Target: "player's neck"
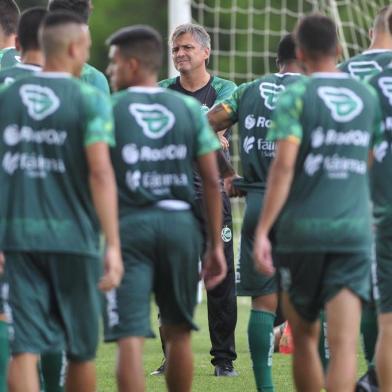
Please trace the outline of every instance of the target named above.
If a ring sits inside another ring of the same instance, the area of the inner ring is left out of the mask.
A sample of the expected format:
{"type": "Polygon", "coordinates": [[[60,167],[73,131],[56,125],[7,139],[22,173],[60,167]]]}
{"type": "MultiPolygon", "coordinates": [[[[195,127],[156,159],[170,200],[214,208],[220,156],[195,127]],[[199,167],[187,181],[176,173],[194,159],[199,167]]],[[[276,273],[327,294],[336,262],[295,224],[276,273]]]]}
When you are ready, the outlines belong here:
{"type": "Polygon", "coordinates": [[[180,73],[180,83],[183,88],[188,91],[193,92],[198,90],[205,86],[209,81],[211,76],[204,67],[199,68],[201,69],[197,69],[192,72],[186,73],[180,73]]]}
{"type": "Polygon", "coordinates": [[[306,66],[307,74],[312,74],[317,72],[328,73],[334,73],[339,72],[339,71],[336,66],[336,58],[334,57],[326,57],[324,58],[320,58],[316,60],[310,60],[306,61],[306,66]]]}
{"type": "Polygon", "coordinates": [[[44,63],[42,70],[44,72],[49,72],[68,73],[73,74],[73,64],[70,62],[66,61],[65,62],[63,58],[58,57],[56,58],[51,58],[50,60],[48,57],[44,63]]]}
{"type": "Polygon", "coordinates": [[[296,62],[295,61],[285,64],[279,68],[279,72],[280,74],[291,73],[302,73],[304,72],[303,68],[296,62]]]}
{"type": "Polygon", "coordinates": [[[374,50],[381,49],[388,50],[392,50],[392,39],[390,35],[388,34],[383,34],[379,33],[373,37],[369,50],[374,50]]]}
{"type": "Polygon", "coordinates": [[[0,34],[0,47],[1,49],[10,48],[14,48],[15,46],[15,35],[6,36],[2,34],[0,34]]]}
{"type": "Polygon", "coordinates": [[[128,87],[156,87],[157,85],[158,80],[157,75],[151,75],[144,75],[143,77],[136,80],[133,80],[132,84],[128,87]]]}
{"type": "Polygon", "coordinates": [[[44,63],[44,60],[42,52],[38,50],[32,50],[26,52],[22,54],[21,59],[22,63],[25,64],[37,65],[42,67],[44,63]]]}

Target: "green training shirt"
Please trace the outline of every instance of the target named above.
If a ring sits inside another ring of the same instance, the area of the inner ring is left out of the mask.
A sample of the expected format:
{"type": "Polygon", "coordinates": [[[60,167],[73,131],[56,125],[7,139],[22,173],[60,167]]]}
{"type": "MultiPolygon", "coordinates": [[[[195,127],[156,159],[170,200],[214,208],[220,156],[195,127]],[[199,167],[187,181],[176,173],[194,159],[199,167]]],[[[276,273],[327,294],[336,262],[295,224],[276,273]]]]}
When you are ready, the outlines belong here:
{"type": "Polygon", "coordinates": [[[338,66],[340,70],[349,74],[357,80],[366,81],[387,67],[392,61],[392,50],[378,49],[374,49],[372,50],[367,50],[360,54],[355,56],[348,60],[342,63],[338,66]]]}
{"type": "Polygon", "coordinates": [[[1,50],[0,51],[0,70],[2,70],[13,66],[21,62],[20,55],[20,53],[14,48],[5,48],[1,50]]]}
{"type": "Polygon", "coordinates": [[[85,148],[98,141],[114,145],[112,112],[109,99],[94,88],[64,73],[49,73],[45,72],[19,79],[9,86],[2,89],[0,93],[0,127],[2,135],[0,141],[0,249],[7,251],[30,251],[83,254],[98,255],[99,230],[88,183],[88,169],[85,148]]]}
{"type": "Polygon", "coordinates": [[[113,110],[115,121],[116,147],[112,153],[112,159],[117,178],[119,196],[120,216],[130,212],[136,208],[155,205],[161,205],[170,209],[171,206],[189,209],[194,200],[194,191],[192,170],[194,161],[200,156],[219,149],[220,143],[208,124],[205,116],[201,113],[199,104],[195,99],[158,87],[133,87],[113,95],[113,110]]]}
{"type": "Polygon", "coordinates": [[[289,86],[280,98],[273,116],[273,123],[268,136],[270,141],[287,140],[300,144],[293,181],[288,197],[277,224],[277,249],[282,252],[321,252],[326,251],[349,252],[366,251],[370,250],[371,236],[370,203],[368,184],[368,151],[374,143],[380,143],[382,139],[381,115],[378,98],[372,88],[351,78],[345,73],[316,73],[311,77],[289,86]]]}
{"type": "Polygon", "coordinates": [[[94,67],[87,63],[83,66],[81,74],[80,79],[88,84],[93,86],[102,92],[109,95],[110,94],[110,90],[108,82],[104,74],[94,67]]]}
{"type": "Polygon", "coordinates": [[[230,115],[233,122],[238,123],[240,142],[240,160],[242,167],[243,181],[238,185],[241,189],[250,190],[265,190],[267,175],[270,164],[275,154],[275,143],[266,139],[267,132],[271,124],[271,117],[277,103],[280,93],[284,91],[287,85],[299,80],[300,74],[289,73],[281,74],[277,73],[275,74],[267,75],[252,82],[243,84],[239,86],[230,98],[224,100],[223,105],[225,109],[230,115]]]}
{"type": "Polygon", "coordinates": [[[19,63],[15,65],[15,66],[1,70],[0,71],[0,84],[4,84],[7,85],[11,84],[16,80],[22,77],[30,75],[36,72],[40,72],[42,68],[38,66],[27,64],[19,63]]]}
{"type": "Polygon", "coordinates": [[[375,223],[381,234],[386,234],[391,235],[392,231],[392,149],[391,151],[392,141],[392,67],[387,67],[386,69],[368,81],[377,91],[381,104],[382,115],[385,132],[385,139],[380,145],[375,148],[374,153],[375,159],[371,171],[371,186],[373,202],[373,208],[375,223]]]}

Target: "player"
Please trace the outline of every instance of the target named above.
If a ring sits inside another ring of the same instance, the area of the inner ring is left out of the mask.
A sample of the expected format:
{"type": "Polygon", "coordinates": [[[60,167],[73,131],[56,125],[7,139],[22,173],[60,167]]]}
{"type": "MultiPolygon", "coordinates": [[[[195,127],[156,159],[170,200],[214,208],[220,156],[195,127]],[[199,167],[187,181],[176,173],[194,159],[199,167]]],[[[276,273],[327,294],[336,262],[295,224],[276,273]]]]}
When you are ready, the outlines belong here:
{"type": "Polygon", "coordinates": [[[119,30],[108,39],[110,64],[108,68],[112,87],[118,92],[113,97],[116,140],[117,145],[112,154],[119,192],[120,231],[125,269],[125,275],[120,287],[107,295],[105,333],[105,341],[117,341],[119,350],[117,370],[118,390],[123,391],[144,391],[144,374],[142,366],[142,350],[144,338],[151,336],[150,319],[150,298],[153,291],[161,313],[162,330],[166,344],[167,364],[165,375],[169,391],[190,391],[192,379],[192,360],[190,332],[195,326],[192,319],[196,301],[201,235],[199,225],[192,210],[194,202],[194,188],[192,178],[193,163],[197,161],[204,189],[208,227],[208,247],[204,261],[203,274],[207,289],[211,289],[222,281],[226,273],[226,266],[220,234],[222,210],[215,150],[220,148],[219,142],[208,125],[205,117],[201,112],[197,101],[189,97],[157,87],[157,76],[162,62],[162,43],[159,34],[148,26],[134,26],[119,30]]]}
{"type": "MultiPolygon", "coordinates": [[[[50,0],[48,6],[49,11],[69,11],[74,12],[80,16],[83,20],[87,26],[92,9],[91,0],[50,0]]],[[[97,88],[106,94],[110,94],[108,82],[104,74],[91,65],[86,62],[83,67],[81,75],[81,80],[97,88]]]]}
{"type": "Polygon", "coordinates": [[[240,258],[237,267],[237,296],[250,296],[252,300],[252,307],[248,327],[248,337],[257,391],[273,391],[272,372],[272,358],[274,339],[273,327],[277,305],[277,289],[275,277],[268,277],[260,275],[255,269],[253,263],[253,238],[264,195],[268,169],[274,156],[275,144],[266,140],[266,135],[271,122],[271,116],[277,102],[279,94],[285,90],[286,86],[300,79],[300,74],[303,70],[296,60],[295,51],[295,44],[292,35],[286,35],[279,44],[277,62],[279,73],[267,75],[252,82],[243,84],[235,91],[233,95],[211,109],[208,113],[208,119],[216,132],[238,123],[241,149],[240,158],[242,167],[243,179],[236,184],[236,188],[246,193],[246,209],[241,233],[240,258]]]}
{"type": "Polygon", "coordinates": [[[350,74],[353,77],[358,80],[366,81],[376,74],[380,72],[388,66],[392,60],[392,37],[388,30],[387,21],[386,17],[391,6],[386,6],[381,9],[376,16],[370,34],[371,44],[369,48],[365,51],[340,64],[339,69],[350,74]]]}
{"type": "Polygon", "coordinates": [[[0,83],[11,84],[18,78],[29,75],[32,73],[40,71],[43,63],[43,55],[38,43],[38,31],[41,23],[47,13],[46,9],[42,7],[33,7],[23,12],[19,20],[16,39],[16,48],[20,54],[21,62],[12,67],[7,68],[0,71],[0,83]]]}
{"type": "Polygon", "coordinates": [[[317,319],[321,308],[325,307],[327,316],[329,349],[331,354],[326,380],[326,389],[333,391],[349,391],[354,389],[356,373],[356,352],[361,310],[361,300],[369,300],[371,231],[367,166],[369,147],[382,139],[379,103],[373,90],[336,69],[336,59],[339,53],[335,24],[329,18],[315,14],[302,19],[296,31],[298,59],[304,62],[311,77],[290,86],[280,97],[273,117],[274,121],[267,138],[276,144],[276,157],[270,169],[264,206],[256,231],[254,253],[256,267],[263,273],[272,274],[274,270],[268,236],[272,227],[276,223],[277,268],[283,293],[282,298],[285,311],[292,330],[294,342],[294,378],[297,391],[320,391],[324,385],[323,373],[318,354],[319,323],[317,319]]]}
{"type": "MultiPolygon", "coordinates": [[[[392,321],[391,316],[392,309],[390,288],[392,275],[391,268],[392,262],[391,258],[392,236],[391,228],[392,214],[392,193],[389,180],[392,176],[391,166],[392,158],[391,144],[392,138],[392,107],[391,103],[392,93],[392,68],[390,66],[371,79],[369,83],[375,88],[381,101],[382,115],[387,139],[375,151],[375,160],[372,169],[372,189],[373,203],[376,232],[377,287],[380,296],[378,306],[379,314],[378,318],[379,330],[376,353],[376,364],[379,387],[381,391],[391,390],[392,386],[392,359],[389,350],[391,342],[392,321]]],[[[392,35],[392,13],[388,13],[388,26],[392,35]]]]}
{"type": "MultiPolygon", "coordinates": [[[[195,98],[201,103],[201,112],[206,113],[210,107],[231,95],[236,86],[233,82],[213,76],[208,72],[207,67],[210,54],[210,38],[204,27],[194,24],[184,24],[178,26],[171,35],[170,42],[173,63],[180,75],[177,77],[161,81],[159,85],[195,98]]],[[[210,352],[215,376],[238,376],[233,366],[233,362],[237,357],[235,349],[235,338],[234,333],[237,320],[237,310],[235,288],[235,279],[231,207],[229,198],[224,189],[222,180],[221,193],[223,204],[223,218],[222,237],[224,241],[225,256],[228,268],[228,273],[221,285],[207,293],[208,315],[210,336],[212,347],[210,352]]],[[[196,207],[201,221],[203,221],[203,210],[202,199],[203,191],[198,173],[195,170],[194,183],[196,191],[196,207]]],[[[221,144],[226,152],[226,160],[231,160],[228,151],[230,131],[222,131],[220,135],[221,144]]],[[[225,170],[221,170],[222,177],[226,176],[225,170]]],[[[225,164],[221,156],[218,162],[225,164]]],[[[157,372],[162,371],[162,366],[157,372]]]]}
{"type": "Polygon", "coordinates": [[[15,48],[15,40],[20,12],[15,0],[2,0],[0,3],[0,70],[10,67],[20,62],[20,58],[19,54],[15,48]]]}
{"type": "Polygon", "coordinates": [[[108,144],[114,144],[112,116],[108,99],[97,90],[71,77],[78,76],[89,54],[90,38],[82,20],[74,14],[53,12],[44,19],[40,33],[40,45],[44,53],[43,72],[17,80],[0,93],[0,126],[3,134],[0,140],[0,157],[2,164],[0,168],[0,249],[4,250],[6,261],[6,275],[9,282],[9,300],[12,312],[14,335],[11,343],[12,355],[9,371],[9,387],[11,391],[38,391],[37,360],[40,353],[65,349],[69,362],[67,377],[67,389],[74,391],[92,392],[96,390],[94,365],[93,361],[97,347],[100,298],[98,287],[100,268],[98,215],[106,240],[105,273],[99,284],[102,290],[109,290],[118,285],[122,275],[122,264],[119,243],[115,178],[111,166],[108,144]]]}

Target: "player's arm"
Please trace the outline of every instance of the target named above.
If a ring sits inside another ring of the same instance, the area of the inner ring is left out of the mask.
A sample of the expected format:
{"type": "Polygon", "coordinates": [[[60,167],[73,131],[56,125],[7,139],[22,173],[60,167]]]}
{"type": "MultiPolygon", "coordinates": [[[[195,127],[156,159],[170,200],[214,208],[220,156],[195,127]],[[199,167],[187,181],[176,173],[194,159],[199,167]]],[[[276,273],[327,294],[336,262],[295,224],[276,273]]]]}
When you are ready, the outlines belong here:
{"type": "Polygon", "coordinates": [[[208,120],[211,126],[215,132],[219,132],[225,130],[231,126],[235,123],[233,120],[229,110],[227,106],[225,108],[225,103],[219,103],[210,109],[207,114],[208,120]]]}
{"type": "Polygon", "coordinates": [[[272,275],[274,271],[273,263],[271,253],[271,245],[268,238],[269,233],[284,205],[287,199],[293,179],[296,161],[302,136],[302,126],[300,120],[303,108],[303,103],[302,96],[305,91],[305,84],[298,84],[299,87],[288,88],[282,95],[279,100],[277,107],[273,115],[273,124],[267,136],[268,140],[275,140],[277,145],[275,158],[270,168],[267,183],[267,188],[263,207],[255,233],[254,249],[253,252],[256,269],[267,275],[272,275]]]}

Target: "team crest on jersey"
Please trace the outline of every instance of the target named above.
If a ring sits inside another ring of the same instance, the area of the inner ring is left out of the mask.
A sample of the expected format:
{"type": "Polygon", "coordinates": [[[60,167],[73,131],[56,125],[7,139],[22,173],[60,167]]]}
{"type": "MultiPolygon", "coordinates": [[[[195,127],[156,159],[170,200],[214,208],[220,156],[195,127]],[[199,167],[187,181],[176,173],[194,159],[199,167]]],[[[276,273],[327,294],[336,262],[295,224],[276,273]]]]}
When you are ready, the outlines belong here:
{"type": "Polygon", "coordinates": [[[280,93],[286,89],[283,85],[277,85],[273,83],[265,82],[264,82],[260,84],[259,88],[261,96],[264,100],[265,105],[268,109],[273,110],[277,107],[276,106],[278,99],[280,93]]]}
{"type": "Polygon", "coordinates": [[[353,61],[355,62],[350,62],[348,65],[348,70],[351,76],[359,80],[364,80],[369,79],[369,78],[382,70],[381,66],[375,61],[353,61]]]}
{"type": "Polygon", "coordinates": [[[175,115],[164,106],[159,104],[150,104],[134,103],[129,106],[130,113],[133,115],[137,123],[141,126],[144,133],[148,138],[153,139],[158,139],[164,136],[168,132],[172,129],[175,123],[175,115]]]}
{"type": "Polygon", "coordinates": [[[232,233],[231,229],[227,226],[225,226],[224,228],[223,226],[221,233],[221,237],[224,242],[230,242],[232,239],[232,233]]]}
{"type": "Polygon", "coordinates": [[[378,83],[381,89],[384,96],[388,98],[390,105],[392,105],[392,77],[383,77],[378,80],[378,83]]]}
{"type": "Polygon", "coordinates": [[[50,88],[32,84],[26,84],[21,86],[20,90],[20,94],[22,99],[23,104],[27,107],[28,113],[33,119],[39,121],[54,113],[58,109],[60,105],[60,101],[54,92],[50,88]]]}
{"type": "Polygon", "coordinates": [[[331,113],[333,119],[338,122],[347,122],[352,120],[358,115],[362,112],[364,106],[363,102],[358,95],[357,96],[354,92],[347,88],[341,87],[323,86],[318,88],[318,94],[323,101],[329,109],[331,113]]]}

